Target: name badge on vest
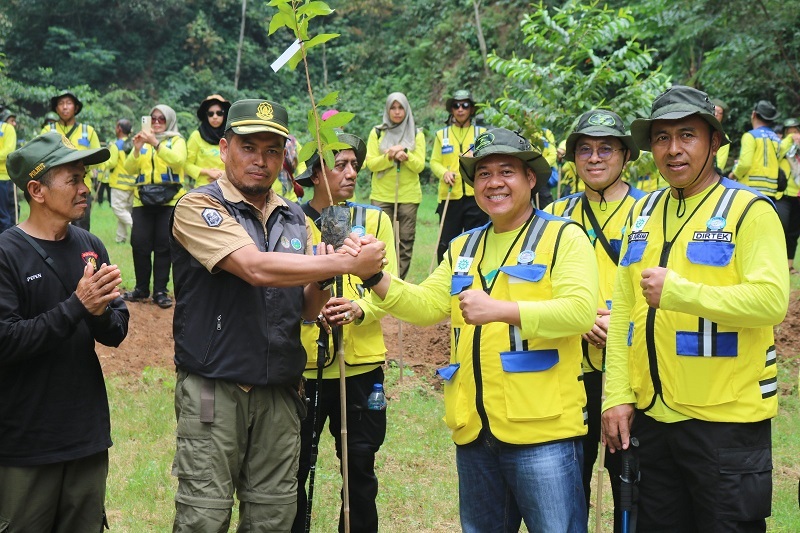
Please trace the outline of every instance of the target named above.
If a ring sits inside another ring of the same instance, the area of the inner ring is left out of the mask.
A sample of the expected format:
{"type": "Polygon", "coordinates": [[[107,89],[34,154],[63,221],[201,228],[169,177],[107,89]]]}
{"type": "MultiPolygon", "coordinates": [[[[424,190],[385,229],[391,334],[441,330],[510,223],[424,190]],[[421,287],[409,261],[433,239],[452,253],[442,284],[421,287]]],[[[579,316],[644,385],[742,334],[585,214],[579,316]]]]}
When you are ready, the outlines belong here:
{"type": "Polygon", "coordinates": [[[649,232],[634,232],[636,233],[631,233],[628,237],[628,242],[641,241],[646,241],[649,235],[649,232]]]}
{"type": "Polygon", "coordinates": [[[454,152],[454,148],[453,145],[445,144],[443,144],[441,148],[441,153],[444,154],[449,154],[454,152]]]}
{"type": "Polygon", "coordinates": [[[693,241],[703,241],[726,242],[732,242],[732,232],[707,231],[709,232],[695,231],[693,237],[693,241]]]}

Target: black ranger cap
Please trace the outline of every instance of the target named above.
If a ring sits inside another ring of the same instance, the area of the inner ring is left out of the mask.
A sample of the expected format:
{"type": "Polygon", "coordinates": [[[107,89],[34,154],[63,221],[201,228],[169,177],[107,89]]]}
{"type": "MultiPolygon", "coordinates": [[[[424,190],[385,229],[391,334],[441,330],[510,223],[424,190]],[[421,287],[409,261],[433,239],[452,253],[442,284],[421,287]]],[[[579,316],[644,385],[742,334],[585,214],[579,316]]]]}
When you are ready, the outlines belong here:
{"type": "Polygon", "coordinates": [[[519,134],[504,128],[495,128],[482,133],[475,140],[473,152],[473,157],[461,156],[459,158],[462,176],[469,185],[473,185],[475,169],[478,162],[491,155],[502,154],[516,158],[520,160],[533,170],[536,176],[536,182],[531,192],[532,196],[548,181],[551,170],[549,165],[540,152],[531,147],[531,143],[519,134]]]}
{"type": "Polygon", "coordinates": [[[656,98],[652,104],[650,118],[634,120],[631,125],[631,134],[634,141],[640,150],[651,151],[650,140],[650,131],[653,120],[676,120],[692,115],[697,115],[711,125],[714,130],[719,131],[722,135],[721,147],[730,143],[725,133],[723,127],[714,115],[714,105],[709,99],[707,93],[688,86],[674,85],[656,98]]]}
{"type": "MultiPolygon", "coordinates": [[[[362,139],[354,135],[336,131],[338,141],[347,144],[354,151],[358,164],[358,168],[361,169],[366,156],[366,146],[362,139]]],[[[314,186],[311,178],[313,174],[314,167],[319,160],[319,155],[316,151],[309,159],[306,164],[306,170],[295,179],[301,186],[308,187],[314,186]]]]}
{"type": "Polygon", "coordinates": [[[567,137],[565,159],[574,163],[575,153],[575,146],[579,138],[583,136],[598,137],[614,137],[619,139],[628,149],[631,161],[637,160],[640,152],[632,136],[626,133],[625,126],[620,117],[612,111],[604,110],[590,110],[579,117],[577,128],[567,137]]]}

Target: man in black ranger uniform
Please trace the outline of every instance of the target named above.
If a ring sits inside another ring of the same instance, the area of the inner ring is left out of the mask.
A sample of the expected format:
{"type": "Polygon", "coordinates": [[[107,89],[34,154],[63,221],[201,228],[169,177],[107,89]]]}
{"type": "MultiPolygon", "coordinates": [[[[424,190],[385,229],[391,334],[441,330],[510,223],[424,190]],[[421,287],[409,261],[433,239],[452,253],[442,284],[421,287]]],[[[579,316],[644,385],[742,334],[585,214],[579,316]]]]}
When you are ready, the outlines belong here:
{"type": "Polygon", "coordinates": [[[306,409],[296,390],[307,359],[300,340],[301,319],[314,320],[331,294],[316,282],[349,272],[365,280],[380,272],[385,263],[385,244],[372,238],[362,241],[354,234],[347,242],[350,253],[334,253],[332,248],[320,243],[315,257],[303,210],[270,190],[282,167],[288,120],[284,107],[266,100],[244,100],[234,103],[228,113],[225,136],[220,140],[220,154],[225,166],[225,176],[182,197],[175,207],[170,233],[177,305],[174,320],[175,362],[178,370],[176,390],[177,444],[173,473],[179,478],[174,531],[228,532],[235,491],[239,500],[239,532],[289,531],[296,511],[298,461],[300,445],[300,419],[306,409]]]}
{"type": "Polygon", "coordinates": [[[0,531],[39,531],[57,533],[100,531],[105,521],[104,502],[108,464],[108,449],[111,445],[108,401],[101,369],[95,350],[95,340],[109,346],[118,346],[126,336],[129,315],[118,289],[122,277],[116,265],[110,265],[107,252],[100,239],[70,223],[84,216],[89,188],[84,184],[85,165],[99,164],[110,157],[107,149],[76,150],[62,134],[53,132],[41,135],[8,156],[7,167],[11,180],[23,190],[31,209],[26,221],[0,235],[0,432],[0,531]]]}

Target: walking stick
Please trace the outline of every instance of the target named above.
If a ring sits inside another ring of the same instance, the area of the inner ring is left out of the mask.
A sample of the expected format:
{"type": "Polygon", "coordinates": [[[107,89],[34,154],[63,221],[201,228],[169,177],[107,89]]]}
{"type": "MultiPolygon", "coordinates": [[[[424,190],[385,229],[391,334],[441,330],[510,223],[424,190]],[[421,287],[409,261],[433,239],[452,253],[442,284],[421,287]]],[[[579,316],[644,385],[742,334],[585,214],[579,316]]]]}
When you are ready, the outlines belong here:
{"type": "Polygon", "coordinates": [[[435,266],[438,253],[438,247],[440,243],[442,233],[446,215],[450,200],[452,191],[452,186],[450,186],[448,191],[444,205],[440,223],[437,236],[436,243],[434,247],[434,253],[429,269],[428,275],[430,275],[435,266]]]}
{"type": "MultiPolygon", "coordinates": [[[[606,449],[602,442],[602,433],[599,445],[599,459],[596,474],[596,490],[595,533],[601,533],[601,519],[603,507],[603,485],[602,481],[603,477],[603,472],[605,468],[605,457],[606,449]]],[[[606,377],[604,371],[601,380],[601,405],[605,398],[605,383],[606,377]]]]}
{"type": "MultiPolygon", "coordinates": [[[[400,235],[398,218],[399,196],[400,172],[401,162],[397,161],[396,166],[395,197],[393,215],[393,227],[395,238],[396,257],[399,265],[400,259],[400,235]]],[[[403,342],[403,334],[402,321],[398,321],[398,333],[399,355],[399,383],[403,382],[404,365],[403,342]]]]}
{"type": "Polygon", "coordinates": [[[12,191],[14,206],[15,225],[19,225],[19,201],[18,199],[16,187],[12,187],[12,191]]]}
{"type": "MultiPolygon", "coordinates": [[[[349,480],[349,474],[347,416],[346,385],[345,376],[346,371],[345,366],[345,351],[343,337],[343,326],[338,326],[334,331],[334,342],[337,354],[339,373],[340,410],[341,428],[341,450],[342,456],[341,461],[343,484],[343,504],[344,532],[349,533],[350,529],[349,480]]],[[[336,277],[336,296],[340,298],[343,297],[343,287],[342,276],[336,277]]]]}
{"type": "Polygon", "coordinates": [[[621,456],[622,468],[620,494],[621,520],[621,533],[635,533],[636,529],[636,505],[638,498],[638,491],[637,486],[640,479],[640,475],[636,450],[639,445],[638,439],[634,437],[629,437],[629,446],[627,450],[621,450],[621,456]]]}
{"type": "Polygon", "coordinates": [[[319,337],[316,342],[317,346],[317,365],[316,384],[314,398],[314,403],[311,450],[310,461],[308,494],[305,521],[305,532],[310,533],[314,489],[316,464],[318,456],[318,447],[320,435],[320,431],[317,427],[320,409],[319,398],[323,374],[323,369],[328,356],[329,333],[327,324],[323,322],[322,314],[318,319],[318,325],[320,329],[319,337]]]}

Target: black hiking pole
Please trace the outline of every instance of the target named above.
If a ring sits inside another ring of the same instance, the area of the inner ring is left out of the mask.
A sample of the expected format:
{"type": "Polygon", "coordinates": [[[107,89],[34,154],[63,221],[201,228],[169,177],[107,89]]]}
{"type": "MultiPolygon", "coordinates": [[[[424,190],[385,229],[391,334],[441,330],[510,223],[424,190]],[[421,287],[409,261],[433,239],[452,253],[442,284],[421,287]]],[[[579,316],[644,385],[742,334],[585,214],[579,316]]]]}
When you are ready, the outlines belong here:
{"type": "MultiPolygon", "coordinates": [[[[338,359],[339,377],[341,436],[341,464],[343,484],[342,495],[342,512],[344,520],[343,529],[345,533],[350,533],[349,467],[348,446],[347,413],[346,380],[345,355],[344,350],[343,329],[344,325],[338,325],[333,331],[336,356],[338,359]]],[[[335,293],[338,298],[343,298],[343,281],[342,276],[337,276],[335,284],[335,293]]]]}
{"type": "Polygon", "coordinates": [[[640,475],[637,450],[639,444],[638,439],[630,436],[628,449],[621,450],[622,473],[620,477],[621,481],[620,496],[621,520],[621,533],[635,533],[636,529],[636,519],[637,515],[636,508],[638,500],[638,484],[640,480],[640,475]]]}
{"type": "Polygon", "coordinates": [[[308,494],[305,521],[305,532],[310,533],[315,477],[316,464],[318,456],[318,447],[320,436],[320,431],[317,427],[320,408],[319,399],[324,367],[328,357],[329,329],[321,314],[317,323],[320,329],[320,333],[316,342],[317,346],[317,367],[316,384],[314,398],[314,403],[311,450],[310,461],[308,494]]]}

